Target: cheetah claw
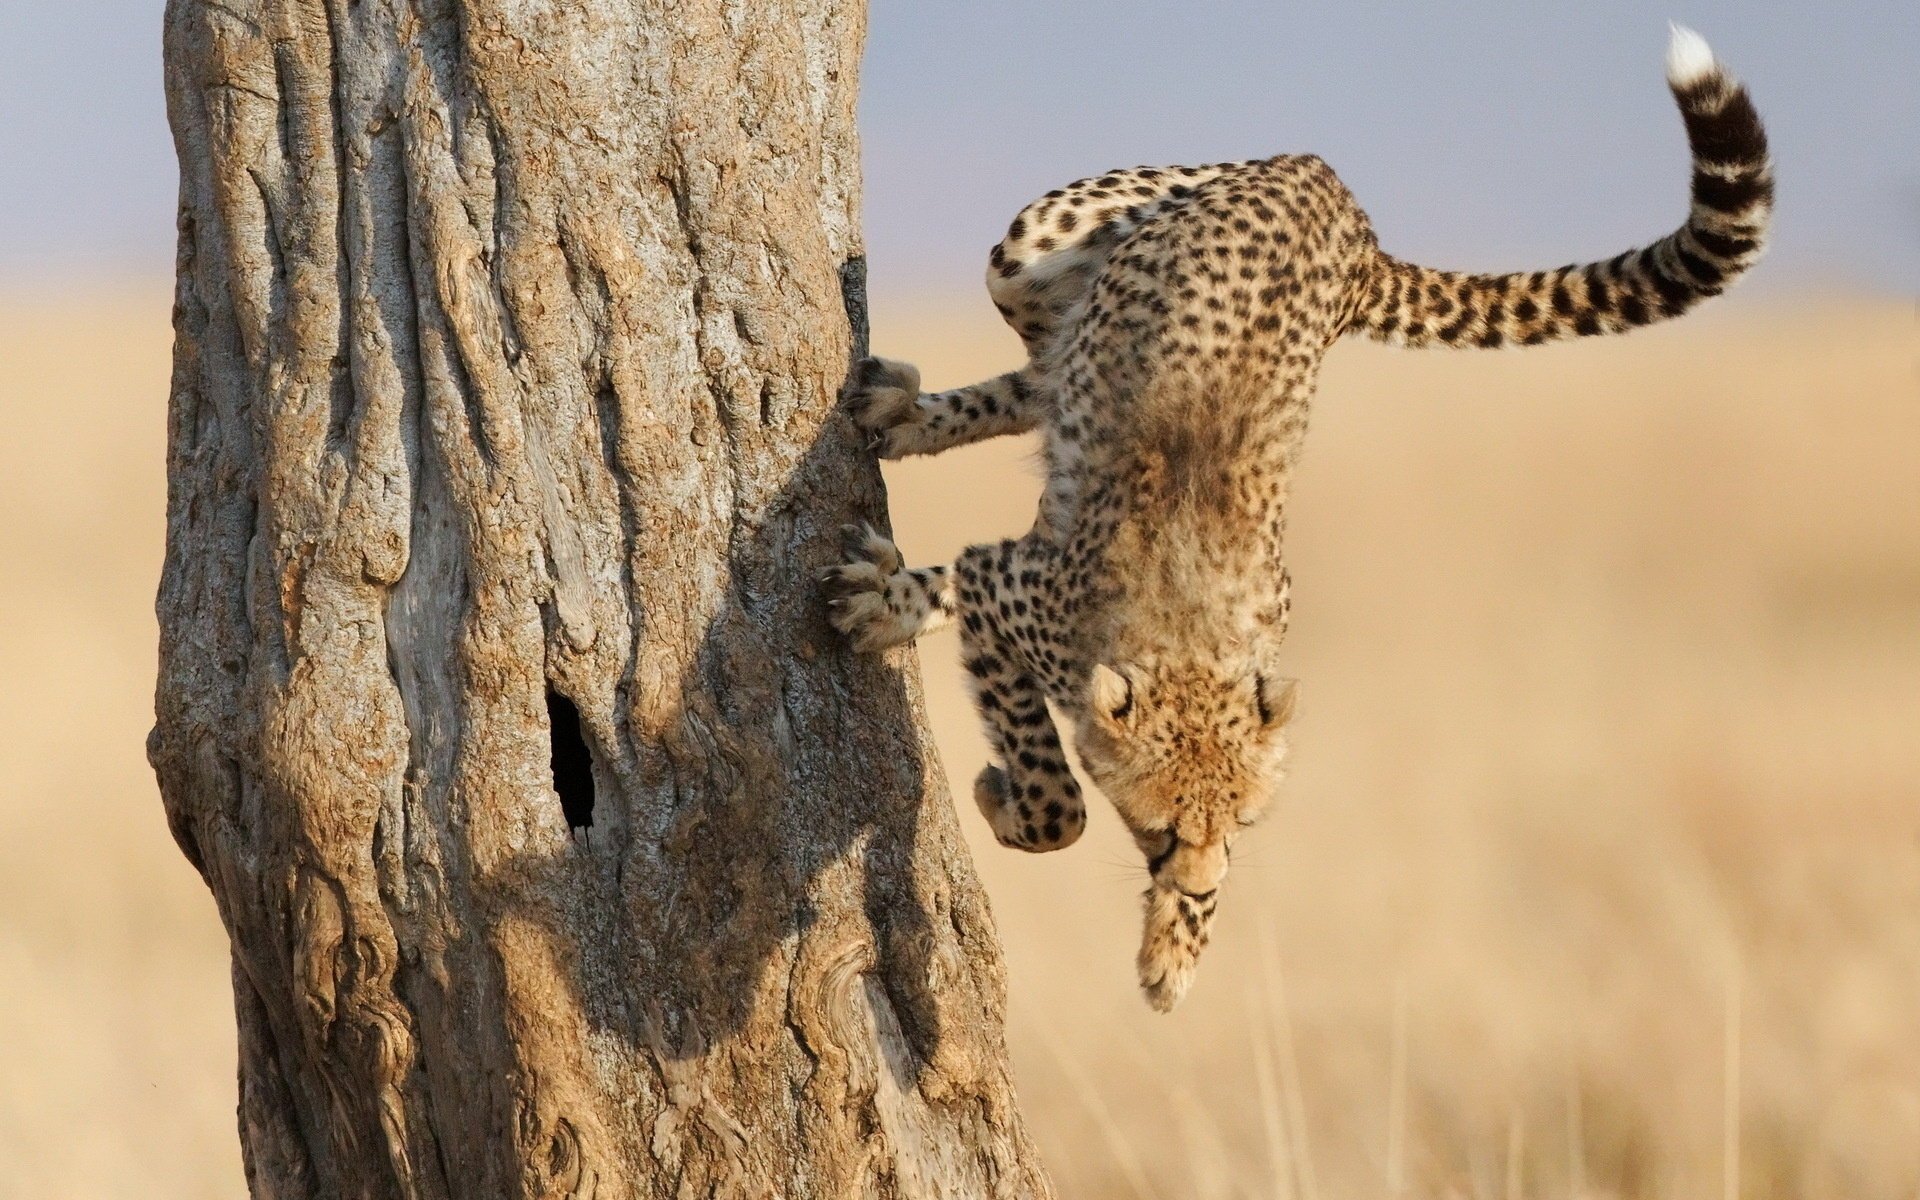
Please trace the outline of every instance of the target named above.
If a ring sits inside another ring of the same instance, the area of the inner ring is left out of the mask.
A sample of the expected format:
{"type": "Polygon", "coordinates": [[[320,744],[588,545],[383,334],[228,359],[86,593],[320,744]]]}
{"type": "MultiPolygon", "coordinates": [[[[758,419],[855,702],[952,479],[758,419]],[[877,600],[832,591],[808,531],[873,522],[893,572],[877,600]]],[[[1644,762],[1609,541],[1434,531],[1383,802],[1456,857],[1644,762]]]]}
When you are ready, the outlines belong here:
{"type": "Polygon", "coordinates": [[[857,650],[878,651],[912,640],[918,629],[895,605],[895,577],[904,571],[904,560],[892,541],[865,523],[843,526],[841,537],[848,561],[823,569],[818,575],[828,595],[828,622],[851,639],[857,650]]]}
{"type": "Polygon", "coordinates": [[[1020,849],[1019,837],[1005,823],[1005,814],[1010,804],[1010,786],[1004,770],[997,765],[989,764],[981,769],[973,783],[973,796],[976,806],[988,822],[1001,844],[1020,849]]]}
{"type": "Polygon", "coordinates": [[[869,523],[842,525],[840,532],[842,547],[852,560],[873,564],[882,574],[892,574],[904,569],[904,560],[893,542],[869,523]]]}
{"type": "Polygon", "coordinates": [[[913,365],[870,356],[858,363],[843,394],[843,401],[855,425],[868,435],[867,448],[882,457],[895,457],[900,451],[895,434],[916,423],[919,417],[920,375],[913,365]]]}

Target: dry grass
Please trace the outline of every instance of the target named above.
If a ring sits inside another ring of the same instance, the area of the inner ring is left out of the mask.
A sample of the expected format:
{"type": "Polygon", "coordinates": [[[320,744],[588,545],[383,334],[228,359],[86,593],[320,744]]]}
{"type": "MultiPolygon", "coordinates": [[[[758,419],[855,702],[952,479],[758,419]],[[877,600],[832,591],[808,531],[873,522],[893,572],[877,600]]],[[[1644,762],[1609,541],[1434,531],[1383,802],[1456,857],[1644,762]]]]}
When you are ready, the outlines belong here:
{"type": "MultiPolygon", "coordinates": [[[[1289,658],[1304,685],[1295,770],[1272,817],[1244,843],[1196,991],[1171,1018],[1147,1011],[1130,978],[1140,868],[1109,817],[1065,855],[1026,859],[975,839],[1011,961],[1016,1050],[1028,1110],[1066,1197],[1598,1197],[1910,1199],[1920,1193],[1920,503],[1920,336],[1910,304],[1810,301],[1719,312],[1618,342],[1488,356],[1339,348],[1327,373],[1291,528],[1297,611],[1289,658]]],[[[167,339],[164,295],[133,292],[66,303],[0,302],[0,780],[0,1195],[238,1196],[225,948],[209,902],[169,842],[140,752],[149,709],[167,339]]],[[[890,469],[900,540],[923,561],[1023,527],[1036,485],[1011,442],[890,469]]],[[[1015,353],[985,303],[905,305],[882,301],[877,346],[922,363],[934,387],[989,374],[1015,353]]],[[[984,756],[947,640],[923,654],[948,768],[962,791],[984,756]]]]}

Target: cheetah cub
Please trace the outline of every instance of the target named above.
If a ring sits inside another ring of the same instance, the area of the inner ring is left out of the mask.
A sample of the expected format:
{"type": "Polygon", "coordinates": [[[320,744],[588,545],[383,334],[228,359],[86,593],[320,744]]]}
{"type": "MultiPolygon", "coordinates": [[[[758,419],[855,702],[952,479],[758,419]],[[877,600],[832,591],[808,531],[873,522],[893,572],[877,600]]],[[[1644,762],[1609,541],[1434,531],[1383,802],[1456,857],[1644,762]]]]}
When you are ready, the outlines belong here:
{"type": "Polygon", "coordinates": [[[849,561],[827,571],[832,622],[864,650],[895,646],[952,621],[960,625],[964,663],[998,761],[975,780],[974,798],[1001,843],[1028,851],[1059,850],[1079,838],[1087,812],[1047,703],[1071,719],[1081,766],[1112,802],[1145,857],[1150,880],[1138,971],[1148,1002],[1164,1012],[1186,993],[1207,938],[1235,837],[1258,817],[1279,780],[1296,692],[1279,659],[1289,613],[1289,578],[1281,560],[1286,498],[1322,356],[1341,334],[1355,331],[1396,344],[1495,347],[1617,332],[1676,316],[1723,290],[1761,255],[1774,193],[1763,127],[1747,94],[1698,35],[1675,26],[1666,69],[1692,148],[1691,207],[1684,225],[1664,238],[1604,262],[1507,275],[1454,274],[1409,264],[1380,251],[1367,217],[1325,162],[1306,155],[1202,166],[1119,170],[1051,192],[1023,209],[990,257],[987,288],[1031,355],[1020,370],[968,387],[927,395],[913,367],[877,358],[860,363],[845,395],[849,413],[884,458],[934,453],[997,435],[1043,430],[1047,482],[1034,526],[1023,538],[969,548],[954,565],[908,569],[890,540],[867,528],[849,531],[849,561]]]}

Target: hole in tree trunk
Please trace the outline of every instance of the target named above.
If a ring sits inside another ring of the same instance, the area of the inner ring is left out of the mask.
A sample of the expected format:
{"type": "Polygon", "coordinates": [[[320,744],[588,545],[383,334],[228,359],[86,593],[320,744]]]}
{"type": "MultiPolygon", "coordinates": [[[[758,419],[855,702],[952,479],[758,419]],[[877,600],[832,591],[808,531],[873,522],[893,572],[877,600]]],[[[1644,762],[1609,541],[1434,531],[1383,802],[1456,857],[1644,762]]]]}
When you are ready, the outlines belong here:
{"type": "Polygon", "coordinates": [[[577,706],[568,698],[549,688],[547,696],[551,743],[551,767],[554,786],[570,830],[588,829],[592,828],[595,799],[591,753],[583,737],[577,706]]]}

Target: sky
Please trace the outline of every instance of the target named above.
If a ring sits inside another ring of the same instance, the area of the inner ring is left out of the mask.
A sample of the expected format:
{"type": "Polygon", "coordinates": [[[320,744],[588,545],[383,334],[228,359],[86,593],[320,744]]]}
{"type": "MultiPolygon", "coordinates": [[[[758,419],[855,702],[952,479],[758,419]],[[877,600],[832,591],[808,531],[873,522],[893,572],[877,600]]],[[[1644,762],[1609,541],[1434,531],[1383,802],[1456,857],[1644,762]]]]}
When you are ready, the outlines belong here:
{"type": "MultiPolygon", "coordinates": [[[[1661,79],[1667,19],[1695,26],[1750,85],[1772,136],[1781,196],[1773,251],[1755,283],[1920,294],[1920,5],[1908,0],[1811,2],[1491,0],[1438,5],[1260,0],[872,0],[862,99],[868,249],[876,294],[957,293],[979,287],[986,252],[1025,201],[1067,181],[1118,166],[1206,162],[1288,152],[1320,153],[1367,207],[1387,249],[1432,266],[1484,270],[1535,268],[1608,255],[1666,232],[1684,216],[1687,169],[1682,129],[1661,79]]],[[[160,0],[0,0],[0,285],[166,274],[172,262],[175,169],[161,90],[160,0]]]]}

